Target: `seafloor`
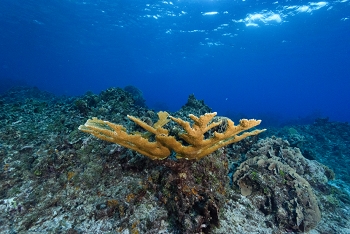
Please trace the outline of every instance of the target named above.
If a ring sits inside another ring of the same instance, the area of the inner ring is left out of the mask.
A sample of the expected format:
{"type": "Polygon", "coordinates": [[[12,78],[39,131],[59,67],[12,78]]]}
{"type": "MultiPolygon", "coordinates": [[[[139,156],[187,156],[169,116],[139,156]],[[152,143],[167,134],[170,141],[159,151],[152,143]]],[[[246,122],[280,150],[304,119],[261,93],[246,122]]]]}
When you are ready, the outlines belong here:
{"type": "MultiPolygon", "coordinates": [[[[126,89],[112,88],[104,91],[97,95],[89,93],[81,97],[58,97],[31,87],[15,87],[0,96],[0,185],[0,233],[146,233],[325,233],[350,233],[350,165],[350,127],[347,123],[331,122],[327,119],[315,119],[312,124],[297,124],[269,128],[266,132],[220,149],[198,161],[183,161],[172,158],[159,161],[153,161],[133,151],[112,143],[105,142],[78,130],[79,125],[84,124],[90,117],[96,117],[124,125],[131,133],[144,131],[128,119],[127,115],[136,116],[150,124],[157,120],[156,112],[147,108],[140,92],[131,86],[126,89]]],[[[172,115],[186,120],[189,113],[199,116],[213,110],[191,95],[182,108],[172,115]]],[[[170,132],[182,132],[173,122],[166,125],[170,132]]],[[[150,141],[155,140],[148,135],[150,141]]]]}

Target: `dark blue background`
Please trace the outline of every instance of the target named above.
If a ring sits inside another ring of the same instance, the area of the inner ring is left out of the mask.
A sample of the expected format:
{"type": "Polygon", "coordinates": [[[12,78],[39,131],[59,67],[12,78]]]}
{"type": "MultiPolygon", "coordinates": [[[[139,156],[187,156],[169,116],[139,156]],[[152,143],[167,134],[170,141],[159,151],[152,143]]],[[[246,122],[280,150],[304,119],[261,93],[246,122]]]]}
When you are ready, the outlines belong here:
{"type": "Polygon", "coordinates": [[[289,1],[285,3],[275,3],[256,1],[176,1],[106,0],[102,1],[36,0],[2,0],[0,10],[0,80],[5,88],[8,83],[22,81],[57,94],[80,95],[88,91],[98,92],[112,86],[124,87],[131,84],[142,90],[148,106],[152,108],[166,106],[173,111],[178,110],[186,102],[188,95],[194,93],[198,99],[202,99],[220,115],[243,115],[250,118],[283,119],[328,116],[333,120],[350,121],[350,19],[350,2],[327,2],[326,6],[317,9],[307,1],[289,1]],[[244,20],[251,14],[270,14],[269,11],[279,15],[283,21],[254,21],[259,26],[247,26],[244,20]],[[294,10],[301,6],[308,6],[311,10],[306,13],[294,10]],[[204,15],[205,12],[218,12],[214,15],[204,15]]]}

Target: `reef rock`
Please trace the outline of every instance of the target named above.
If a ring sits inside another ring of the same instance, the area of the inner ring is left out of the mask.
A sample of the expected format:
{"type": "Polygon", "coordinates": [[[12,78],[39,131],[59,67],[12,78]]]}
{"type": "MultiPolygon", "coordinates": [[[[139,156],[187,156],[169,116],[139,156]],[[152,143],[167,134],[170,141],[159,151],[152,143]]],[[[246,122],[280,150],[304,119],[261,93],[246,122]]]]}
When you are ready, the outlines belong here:
{"type": "Polygon", "coordinates": [[[247,197],[261,212],[273,219],[280,230],[299,232],[305,232],[315,228],[317,224],[321,219],[321,214],[316,197],[308,181],[301,176],[309,168],[307,160],[303,157],[298,149],[289,147],[287,142],[285,142],[280,139],[271,138],[267,138],[257,143],[255,148],[253,147],[251,151],[247,153],[247,160],[241,164],[233,176],[233,183],[240,191],[242,195],[247,197]]]}

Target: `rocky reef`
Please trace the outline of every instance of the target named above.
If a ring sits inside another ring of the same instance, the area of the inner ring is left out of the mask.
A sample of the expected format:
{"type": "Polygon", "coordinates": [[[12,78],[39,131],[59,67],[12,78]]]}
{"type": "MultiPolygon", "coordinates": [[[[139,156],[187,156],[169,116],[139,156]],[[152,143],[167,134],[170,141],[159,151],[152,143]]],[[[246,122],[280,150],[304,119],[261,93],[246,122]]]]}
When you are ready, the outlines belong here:
{"type": "MultiPolygon", "coordinates": [[[[260,135],[247,138],[238,143],[226,146],[199,160],[179,163],[173,156],[166,160],[154,161],[122,146],[105,142],[79,131],[78,127],[89,118],[96,117],[124,125],[128,131],[142,132],[139,126],[129,120],[126,116],[133,115],[150,124],[157,121],[157,114],[146,106],[141,91],[134,87],[107,89],[99,94],[87,93],[80,97],[58,97],[31,87],[18,87],[11,89],[0,97],[0,162],[1,166],[0,177],[1,188],[0,195],[0,233],[196,233],[350,233],[349,162],[350,154],[349,150],[350,128],[347,123],[330,122],[326,119],[319,119],[310,125],[296,125],[270,129],[260,135]]],[[[188,102],[178,111],[170,115],[189,121],[188,114],[200,115],[212,111],[205,103],[190,95],[188,102]]],[[[170,123],[165,126],[172,133],[180,131],[175,124],[170,123]]]]}

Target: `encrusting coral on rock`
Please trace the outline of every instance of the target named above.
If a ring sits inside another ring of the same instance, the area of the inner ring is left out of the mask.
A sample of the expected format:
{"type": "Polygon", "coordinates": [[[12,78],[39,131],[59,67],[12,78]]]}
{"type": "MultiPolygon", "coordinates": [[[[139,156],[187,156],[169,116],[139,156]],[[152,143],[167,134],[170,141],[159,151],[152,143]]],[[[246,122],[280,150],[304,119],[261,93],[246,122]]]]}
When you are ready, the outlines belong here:
{"type": "Polygon", "coordinates": [[[318,206],[316,198],[312,190],[310,185],[304,178],[297,174],[295,170],[289,166],[278,161],[265,157],[255,157],[242,163],[234,175],[233,178],[234,183],[240,187],[242,195],[247,196],[252,195],[256,201],[256,205],[264,214],[269,215],[274,214],[276,217],[276,221],[279,225],[281,229],[291,230],[301,232],[308,231],[315,227],[321,218],[321,213],[318,206]]]}
{"type": "Polygon", "coordinates": [[[105,121],[95,118],[89,119],[85,124],[80,126],[79,130],[89,133],[103,140],[115,143],[134,150],[152,159],[164,159],[170,156],[171,152],[175,150],[177,158],[184,158],[190,160],[202,158],[207,155],[226,145],[238,142],[247,137],[259,134],[266,130],[256,130],[239,134],[260,124],[261,120],[249,119],[241,119],[239,125],[234,125],[233,120],[227,119],[226,130],[222,133],[214,131],[211,137],[205,138],[205,134],[210,130],[222,124],[223,120],[216,122],[211,122],[217,113],[207,113],[199,117],[190,114],[189,116],[195,123],[191,126],[189,122],[171,116],[166,112],[158,112],[159,120],[152,126],[138,118],[128,115],[128,118],[149,132],[155,135],[155,141],[151,142],[146,137],[139,133],[128,134],[124,126],[105,121]],[[162,127],[170,121],[170,119],[180,125],[187,132],[178,134],[178,137],[185,141],[185,145],[174,136],[169,135],[169,131],[162,127]]]}
{"type": "MultiPolygon", "coordinates": [[[[240,188],[242,196],[248,196],[259,210],[268,216],[273,215],[280,229],[302,232],[308,231],[316,227],[321,219],[321,214],[316,197],[308,181],[301,176],[305,174],[305,170],[313,170],[309,167],[313,164],[305,159],[297,148],[289,147],[288,142],[284,142],[280,139],[272,138],[267,138],[259,141],[246,155],[248,159],[239,166],[233,176],[233,184],[240,188]]],[[[314,176],[316,179],[316,172],[314,176]]]]}

